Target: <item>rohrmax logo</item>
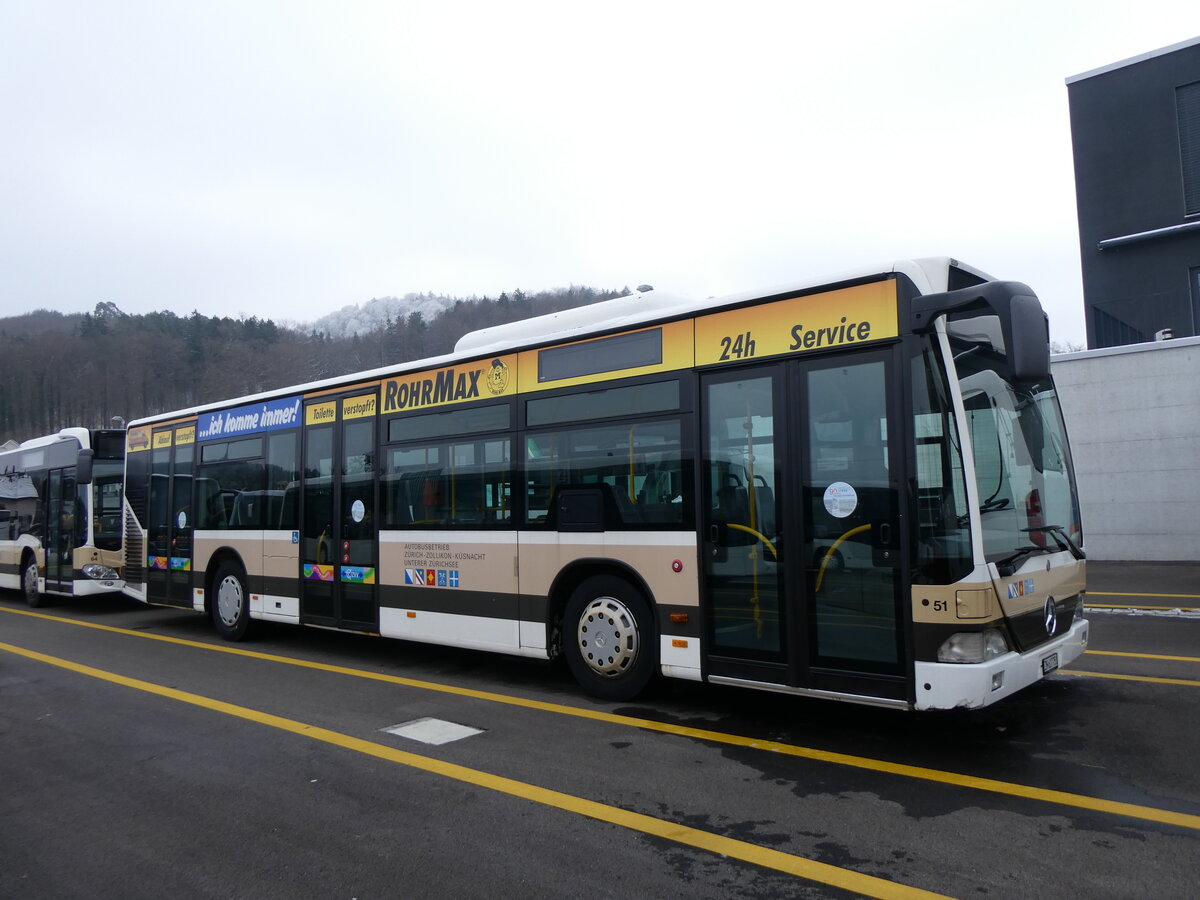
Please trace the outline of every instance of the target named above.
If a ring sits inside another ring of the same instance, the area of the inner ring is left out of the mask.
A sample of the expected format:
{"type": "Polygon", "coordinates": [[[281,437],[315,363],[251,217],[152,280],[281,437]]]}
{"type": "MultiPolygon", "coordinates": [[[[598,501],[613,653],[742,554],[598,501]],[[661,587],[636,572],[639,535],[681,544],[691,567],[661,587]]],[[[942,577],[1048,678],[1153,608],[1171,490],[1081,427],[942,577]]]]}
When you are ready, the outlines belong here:
{"type": "Polygon", "coordinates": [[[509,381],[509,367],[499,358],[492,360],[485,383],[488,389],[493,395],[499,396],[504,394],[508,387],[509,381]]]}

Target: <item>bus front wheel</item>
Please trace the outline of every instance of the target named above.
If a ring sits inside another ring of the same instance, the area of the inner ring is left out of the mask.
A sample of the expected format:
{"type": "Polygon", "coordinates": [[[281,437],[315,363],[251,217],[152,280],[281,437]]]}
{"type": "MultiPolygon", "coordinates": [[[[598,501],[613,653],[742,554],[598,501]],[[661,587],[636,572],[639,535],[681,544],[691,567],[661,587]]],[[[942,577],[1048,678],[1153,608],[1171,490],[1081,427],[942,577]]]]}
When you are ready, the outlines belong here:
{"type": "Polygon", "coordinates": [[[607,700],[630,700],[646,687],[657,666],[657,648],[654,624],[649,605],[641,593],[627,582],[615,576],[597,575],[586,579],[571,593],[565,608],[562,635],[564,655],[574,677],[589,694],[607,700]]]}
{"type": "Polygon", "coordinates": [[[43,606],[46,601],[46,596],[39,591],[39,577],[36,562],[33,558],[28,557],[22,570],[21,586],[23,597],[28,606],[35,608],[43,606]]]}
{"type": "Polygon", "coordinates": [[[209,605],[214,626],[221,637],[229,641],[241,641],[247,636],[250,626],[249,594],[246,588],[245,577],[240,566],[230,560],[220,565],[213,580],[209,605]]]}

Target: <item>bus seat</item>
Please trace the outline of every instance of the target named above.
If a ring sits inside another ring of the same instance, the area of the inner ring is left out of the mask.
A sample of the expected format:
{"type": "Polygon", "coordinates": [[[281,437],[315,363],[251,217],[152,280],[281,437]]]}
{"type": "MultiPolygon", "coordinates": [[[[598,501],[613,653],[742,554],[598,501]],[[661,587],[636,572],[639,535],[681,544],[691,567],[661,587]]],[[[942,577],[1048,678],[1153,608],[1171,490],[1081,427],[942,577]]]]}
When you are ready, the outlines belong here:
{"type": "Polygon", "coordinates": [[[754,485],[755,513],[757,520],[757,530],[765,536],[773,536],[777,534],[775,500],[772,489],[764,483],[754,485]]]}
{"type": "Polygon", "coordinates": [[[747,525],[749,520],[749,507],[747,491],[744,486],[728,484],[719,488],[717,492],[717,507],[718,517],[721,521],[747,525]]]}
{"type": "Polygon", "coordinates": [[[616,485],[609,484],[608,487],[621,520],[624,524],[640,523],[643,519],[637,506],[630,498],[626,490],[616,485]]]}

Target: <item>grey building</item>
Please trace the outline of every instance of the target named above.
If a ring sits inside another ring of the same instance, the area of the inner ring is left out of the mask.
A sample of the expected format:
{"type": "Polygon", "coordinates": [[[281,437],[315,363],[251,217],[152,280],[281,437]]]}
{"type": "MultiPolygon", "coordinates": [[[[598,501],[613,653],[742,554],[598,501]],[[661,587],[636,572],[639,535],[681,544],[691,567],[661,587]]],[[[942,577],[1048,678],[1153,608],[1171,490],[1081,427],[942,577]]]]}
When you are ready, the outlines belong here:
{"type": "Polygon", "coordinates": [[[1168,331],[1175,337],[1200,335],[1200,37],[1066,79],[1072,134],[1088,347],[1101,348],[1152,341],[1168,331]]]}

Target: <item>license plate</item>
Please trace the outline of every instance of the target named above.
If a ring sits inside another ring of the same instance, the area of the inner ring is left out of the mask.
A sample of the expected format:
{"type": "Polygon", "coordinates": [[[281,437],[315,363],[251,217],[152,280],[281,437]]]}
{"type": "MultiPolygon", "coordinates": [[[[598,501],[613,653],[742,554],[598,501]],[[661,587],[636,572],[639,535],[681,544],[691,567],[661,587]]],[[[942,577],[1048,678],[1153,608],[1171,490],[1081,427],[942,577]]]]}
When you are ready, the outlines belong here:
{"type": "Polygon", "coordinates": [[[1043,675],[1049,674],[1057,669],[1059,664],[1057,652],[1045,657],[1041,662],[1041,666],[1043,675]]]}

